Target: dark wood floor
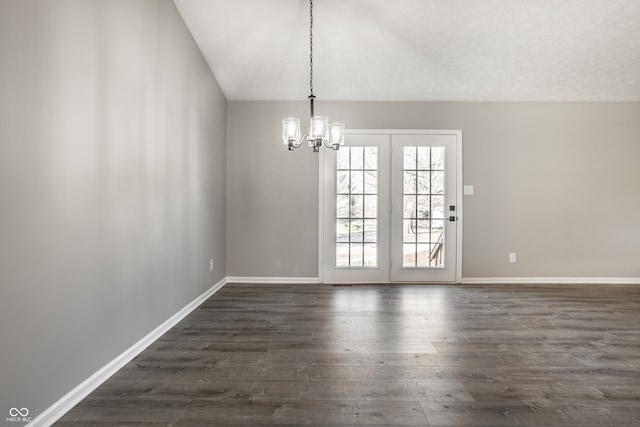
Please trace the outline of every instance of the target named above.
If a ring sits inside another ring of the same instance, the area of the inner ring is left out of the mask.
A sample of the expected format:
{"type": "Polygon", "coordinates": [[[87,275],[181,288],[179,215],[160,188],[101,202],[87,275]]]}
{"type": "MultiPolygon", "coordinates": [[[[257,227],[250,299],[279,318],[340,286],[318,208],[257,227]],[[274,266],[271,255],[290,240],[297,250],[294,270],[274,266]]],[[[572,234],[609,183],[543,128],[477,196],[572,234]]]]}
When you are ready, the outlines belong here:
{"type": "Polygon", "coordinates": [[[547,426],[640,426],[640,285],[554,285],[540,286],[506,285],[475,286],[415,285],[333,287],[325,285],[255,285],[229,284],[69,412],[57,426],[161,426],[307,426],[489,426],[512,425],[547,426]]]}

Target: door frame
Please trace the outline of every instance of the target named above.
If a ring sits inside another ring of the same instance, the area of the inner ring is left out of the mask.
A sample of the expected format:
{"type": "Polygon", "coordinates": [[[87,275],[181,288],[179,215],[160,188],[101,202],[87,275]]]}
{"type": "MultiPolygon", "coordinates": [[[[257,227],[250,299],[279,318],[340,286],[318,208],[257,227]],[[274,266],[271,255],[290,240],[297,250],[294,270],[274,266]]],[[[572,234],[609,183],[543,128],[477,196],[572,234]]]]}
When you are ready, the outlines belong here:
{"type": "MultiPolygon", "coordinates": [[[[372,129],[347,129],[345,132],[345,139],[350,135],[450,135],[456,136],[456,202],[457,210],[456,233],[456,250],[455,283],[462,283],[463,225],[463,171],[462,130],[408,130],[372,129]]],[[[318,236],[319,240],[318,269],[318,283],[324,283],[324,248],[325,244],[324,240],[325,236],[324,229],[325,220],[324,191],[325,187],[324,164],[324,149],[319,152],[319,219],[318,236]]],[[[391,282],[390,279],[388,283],[403,283],[401,282],[391,282]]]]}

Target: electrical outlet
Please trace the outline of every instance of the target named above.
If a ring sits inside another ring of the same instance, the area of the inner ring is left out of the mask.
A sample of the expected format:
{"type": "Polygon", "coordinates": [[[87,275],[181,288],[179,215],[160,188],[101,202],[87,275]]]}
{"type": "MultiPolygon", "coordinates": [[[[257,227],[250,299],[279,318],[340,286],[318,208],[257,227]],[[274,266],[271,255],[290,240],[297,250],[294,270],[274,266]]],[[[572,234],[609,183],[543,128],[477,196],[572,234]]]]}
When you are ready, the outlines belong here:
{"type": "Polygon", "coordinates": [[[516,263],[516,253],[512,252],[513,253],[509,253],[509,262],[512,263],[516,263]]]}
{"type": "Polygon", "coordinates": [[[213,259],[210,259],[209,268],[211,273],[213,271],[214,263],[213,259]]]}

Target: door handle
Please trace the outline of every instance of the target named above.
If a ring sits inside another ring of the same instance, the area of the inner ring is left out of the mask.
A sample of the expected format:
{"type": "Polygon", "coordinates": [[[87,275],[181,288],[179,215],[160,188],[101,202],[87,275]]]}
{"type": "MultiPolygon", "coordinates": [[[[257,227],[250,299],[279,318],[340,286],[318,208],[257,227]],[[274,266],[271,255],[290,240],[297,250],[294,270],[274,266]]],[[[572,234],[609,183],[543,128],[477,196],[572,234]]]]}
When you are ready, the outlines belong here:
{"type": "Polygon", "coordinates": [[[454,222],[457,221],[457,217],[455,216],[449,216],[449,220],[450,222],[454,222]]]}

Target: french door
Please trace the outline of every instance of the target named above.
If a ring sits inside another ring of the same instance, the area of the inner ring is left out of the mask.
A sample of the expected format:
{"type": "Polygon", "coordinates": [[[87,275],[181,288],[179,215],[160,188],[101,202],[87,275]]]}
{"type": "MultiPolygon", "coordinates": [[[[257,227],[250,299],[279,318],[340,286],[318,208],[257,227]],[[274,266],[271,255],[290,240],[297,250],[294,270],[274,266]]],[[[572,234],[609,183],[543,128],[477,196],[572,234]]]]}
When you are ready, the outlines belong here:
{"type": "Polygon", "coordinates": [[[322,168],[322,194],[323,208],[321,233],[322,245],[322,278],[325,283],[447,282],[459,281],[461,264],[459,243],[461,228],[461,199],[458,186],[462,186],[458,174],[461,146],[461,131],[386,132],[376,131],[353,131],[345,136],[345,145],[336,152],[325,151],[322,168]]]}

